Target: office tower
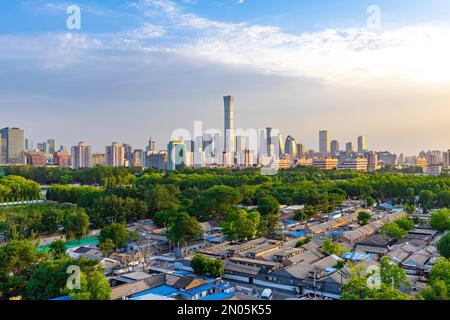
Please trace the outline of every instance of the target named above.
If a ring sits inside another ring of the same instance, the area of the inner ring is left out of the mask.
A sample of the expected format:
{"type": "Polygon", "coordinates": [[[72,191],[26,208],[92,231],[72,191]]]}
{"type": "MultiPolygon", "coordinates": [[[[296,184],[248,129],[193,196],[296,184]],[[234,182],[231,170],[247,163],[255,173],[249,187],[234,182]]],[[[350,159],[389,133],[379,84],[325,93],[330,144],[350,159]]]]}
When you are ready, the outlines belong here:
{"type": "Polygon", "coordinates": [[[106,154],[104,153],[94,153],[92,156],[92,165],[93,167],[102,166],[106,166],[106,154]]]}
{"type": "Polygon", "coordinates": [[[131,165],[133,167],[138,167],[142,168],[143,167],[144,151],[140,149],[135,149],[132,154],[131,165]]]}
{"type": "Polygon", "coordinates": [[[298,152],[297,157],[300,158],[306,156],[307,150],[306,146],[302,144],[297,144],[297,154],[298,152]]]}
{"type": "Polygon", "coordinates": [[[53,153],[53,164],[60,167],[61,168],[69,168],[70,166],[70,157],[69,153],[65,150],[60,150],[53,153]]]}
{"type": "Polygon", "coordinates": [[[274,151],[276,152],[276,156],[279,158],[281,158],[285,153],[285,141],[282,134],[280,133],[278,133],[276,141],[276,145],[274,145],[274,151]]]}
{"type": "Polygon", "coordinates": [[[161,170],[167,170],[168,166],[168,153],[165,151],[159,151],[161,152],[153,151],[148,151],[145,156],[145,167],[148,168],[153,168],[161,170]]]}
{"type": "Polygon", "coordinates": [[[329,153],[329,138],[328,131],[324,130],[319,132],[319,150],[320,154],[324,157],[327,157],[329,153]]]}
{"type": "Polygon", "coordinates": [[[71,165],[73,169],[88,168],[92,167],[92,161],[91,146],[88,145],[84,142],[80,142],[77,146],[73,146],[72,149],[72,156],[71,165]]]}
{"type": "Polygon", "coordinates": [[[2,155],[1,158],[4,164],[25,164],[24,143],[24,130],[19,128],[5,128],[0,130],[1,144],[1,151],[2,155]]]}
{"type": "Polygon", "coordinates": [[[48,139],[47,142],[47,146],[48,152],[46,153],[50,153],[52,154],[57,151],[56,148],[56,140],[54,139],[48,139]]]}
{"type": "Polygon", "coordinates": [[[247,140],[248,142],[248,137],[242,136],[236,136],[236,164],[240,166],[243,166],[245,162],[245,158],[244,151],[248,149],[248,145],[247,140]]]}
{"type": "Polygon", "coordinates": [[[129,144],[123,144],[124,152],[124,159],[130,162],[130,163],[132,162],[133,152],[132,146],[129,144]]]}
{"type": "Polygon", "coordinates": [[[268,146],[267,135],[266,130],[261,130],[259,131],[258,148],[258,157],[261,158],[268,155],[268,146]]]}
{"type": "Polygon", "coordinates": [[[354,153],[355,151],[355,147],[353,143],[352,142],[348,142],[346,145],[346,153],[354,153]]]}
{"type": "Polygon", "coordinates": [[[359,154],[363,154],[366,150],[366,140],[364,136],[359,136],[357,140],[358,140],[358,152],[359,154]]]}
{"type": "Polygon", "coordinates": [[[225,122],[224,145],[224,151],[228,154],[233,154],[235,151],[234,125],[234,97],[230,96],[225,96],[224,99],[225,122]]]}
{"type": "Polygon", "coordinates": [[[398,164],[400,165],[404,165],[405,163],[405,157],[403,153],[401,153],[398,158],[398,164]]]}
{"type": "Polygon", "coordinates": [[[67,150],[66,146],[62,145],[59,146],[59,151],[67,151],[67,150]]]}
{"type": "Polygon", "coordinates": [[[272,137],[273,133],[273,129],[269,127],[267,128],[266,129],[266,155],[268,156],[272,156],[273,144],[272,137]]]}
{"type": "Polygon", "coordinates": [[[156,143],[153,139],[152,136],[149,140],[148,146],[147,146],[145,151],[147,152],[150,151],[156,151],[156,143]]]}
{"type": "Polygon", "coordinates": [[[34,150],[34,146],[33,141],[27,138],[25,140],[25,145],[24,147],[25,151],[32,151],[34,150]]]}
{"type": "Polygon", "coordinates": [[[111,146],[107,146],[105,147],[106,153],[106,165],[110,167],[123,167],[125,163],[125,148],[118,143],[117,142],[113,142],[111,146]]]}
{"type": "Polygon", "coordinates": [[[297,148],[297,144],[295,138],[291,136],[288,136],[286,140],[285,147],[285,153],[290,156],[291,160],[295,159],[297,156],[298,152],[297,148]]]}
{"type": "Polygon", "coordinates": [[[172,171],[185,167],[186,163],[186,146],[184,142],[180,141],[171,141],[168,145],[168,171],[172,171]]]}
{"type": "Polygon", "coordinates": [[[450,149],[446,152],[444,151],[442,155],[443,155],[443,168],[445,169],[449,169],[450,167],[450,149]]]}
{"type": "Polygon", "coordinates": [[[331,140],[330,147],[330,151],[333,156],[337,155],[339,153],[340,145],[339,147],[339,142],[337,140],[333,140],[332,142],[331,140]]]}

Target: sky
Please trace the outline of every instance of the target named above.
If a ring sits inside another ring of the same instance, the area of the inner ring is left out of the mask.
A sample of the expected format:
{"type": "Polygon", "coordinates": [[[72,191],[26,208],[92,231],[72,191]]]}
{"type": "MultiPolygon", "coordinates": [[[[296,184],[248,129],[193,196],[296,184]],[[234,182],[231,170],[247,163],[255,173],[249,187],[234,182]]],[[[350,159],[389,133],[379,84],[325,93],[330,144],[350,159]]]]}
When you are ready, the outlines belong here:
{"type": "Polygon", "coordinates": [[[1,0],[0,5],[0,126],[24,127],[26,136],[36,143],[54,137],[58,144],[70,146],[83,140],[92,145],[95,151],[104,151],[104,146],[116,141],[143,148],[152,136],[160,147],[164,149],[174,129],[183,128],[193,131],[194,121],[203,121],[203,128],[223,128],[223,96],[230,94],[236,98],[236,127],[244,129],[279,128],[284,136],[291,135],[309,148],[318,149],[318,130],[329,129],[331,139],[339,139],[341,147],[361,135],[366,136],[368,147],[373,150],[412,154],[431,149],[450,150],[450,2],[446,0],[351,0],[345,1],[301,0],[73,0],[69,2],[52,0],[1,0]],[[77,4],[81,14],[80,29],[67,29],[67,7],[77,4]]]}

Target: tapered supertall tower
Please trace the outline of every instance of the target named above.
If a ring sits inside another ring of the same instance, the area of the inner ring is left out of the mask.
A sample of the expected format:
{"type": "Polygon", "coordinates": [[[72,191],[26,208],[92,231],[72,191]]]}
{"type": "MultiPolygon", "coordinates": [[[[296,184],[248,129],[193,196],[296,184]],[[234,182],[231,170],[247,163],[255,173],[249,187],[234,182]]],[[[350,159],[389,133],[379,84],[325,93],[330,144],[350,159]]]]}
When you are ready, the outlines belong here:
{"type": "Polygon", "coordinates": [[[234,96],[225,96],[224,99],[225,122],[224,129],[225,129],[224,138],[224,152],[229,155],[234,154],[235,150],[235,146],[234,123],[234,96]]]}

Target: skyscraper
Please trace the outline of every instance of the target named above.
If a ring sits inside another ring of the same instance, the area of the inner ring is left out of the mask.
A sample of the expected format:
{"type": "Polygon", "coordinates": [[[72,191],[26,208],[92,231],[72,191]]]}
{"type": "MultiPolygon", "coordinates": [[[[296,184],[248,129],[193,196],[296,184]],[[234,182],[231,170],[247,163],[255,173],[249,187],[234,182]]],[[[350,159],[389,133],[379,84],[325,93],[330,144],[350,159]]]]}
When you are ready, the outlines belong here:
{"type": "Polygon", "coordinates": [[[288,136],[286,140],[285,147],[285,153],[290,156],[291,160],[295,159],[297,156],[298,151],[297,150],[297,144],[295,138],[291,136],[288,136]]]}
{"type": "Polygon", "coordinates": [[[0,130],[1,144],[1,158],[3,163],[8,164],[25,164],[24,145],[24,130],[19,128],[5,128],[0,130]]]}
{"type": "Polygon", "coordinates": [[[354,143],[350,142],[349,141],[346,145],[346,153],[351,153],[355,152],[355,150],[354,143]]]}
{"type": "Polygon", "coordinates": [[[77,146],[73,146],[72,149],[72,159],[71,163],[73,169],[88,168],[92,166],[92,161],[91,146],[88,145],[84,142],[80,142],[77,146]]]}
{"type": "Polygon", "coordinates": [[[330,149],[329,138],[328,131],[324,130],[319,132],[319,150],[320,154],[324,157],[327,157],[329,153],[330,149]]]}
{"type": "Polygon", "coordinates": [[[267,128],[266,129],[266,153],[269,157],[270,156],[272,155],[273,145],[272,139],[273,131],[272,133],[273,129],[269,127],[267,128]]]}
{"type": "Polygon", "coordinates": [[[130,162],[130,163],[132,162],[133,154],[133,150],[131,145],[129,144],[123,144],[124,152],[124,159],[130,162]]]}
{"type": "Polygon", "coordinates": [[[359,154],[363,154],[366,150],[366,138],[364,136],[360,136],[359,138],[358,136],[358,152],[359,154]]]}
{"type": "Polygon", "coordinates": [[[120,167],[124,166],[125,162],[125,148],[118,143],[117,142],[113,142],[111,146],[106,146],[105,151],[106,149],[106,158],[107,166],[112,167],[120,167]]]}
{"type": "Polygon", "coordinates": [[[339,142],[336,140],[332,140],[334,141],[331,141],[330,147],[330,151],[333,156],[337,155],[339,153],[340,145],[339,147],[339,142]]]}
{"type": "Polygon", "coordinates": [[[56,152],[57,151],[56,148],[56,140],[54,139],[48,139],[47,142],[47,153],[51,153],[52,154],[56,152]]]}
{"type": "Polygon", "coordinates": [[[224,99],[225,122],[224,128],[225,130],[224,139],[224,151],[228,154],[233,154],[235,151],[234,125],[234,96],[225,96],[224,99]]]}
{"type": "Polygon", "coordinates": [[[154,138],[150,138],[149,141],[148,146],[146,148],[146,152],[151,151],[156,151],[156,142],[152,139],[154,138]]]}
{"type": "Polygon", "coordinates": [[[186,165],[186,146],[184,142],[180,141],[171,141],[168,145],[168,169],[169,171],[173,171],[183,167],[186,165]]]}

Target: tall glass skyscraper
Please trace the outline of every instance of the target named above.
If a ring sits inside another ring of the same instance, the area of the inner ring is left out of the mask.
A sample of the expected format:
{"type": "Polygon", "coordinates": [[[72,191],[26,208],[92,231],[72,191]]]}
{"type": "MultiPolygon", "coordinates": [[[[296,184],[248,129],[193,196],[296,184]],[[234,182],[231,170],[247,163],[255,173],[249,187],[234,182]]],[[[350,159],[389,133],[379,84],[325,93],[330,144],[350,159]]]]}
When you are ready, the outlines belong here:
{"type": "Polygon", "coordinates": [[[225,129],[224,136],[224,151],[228,154],[232,154],[235,152],[235,148],[234,125],[234,96],[225,96],[224,99],[225,122],[224,129],[225,129]]]}
{"type": "Polygon", "coordinates": [[[25,164],[24,149],[24,130],[19,128],[5,128],[0,130],[1,144],[1,155],[0,160],[5,164],[25,164]]]}

